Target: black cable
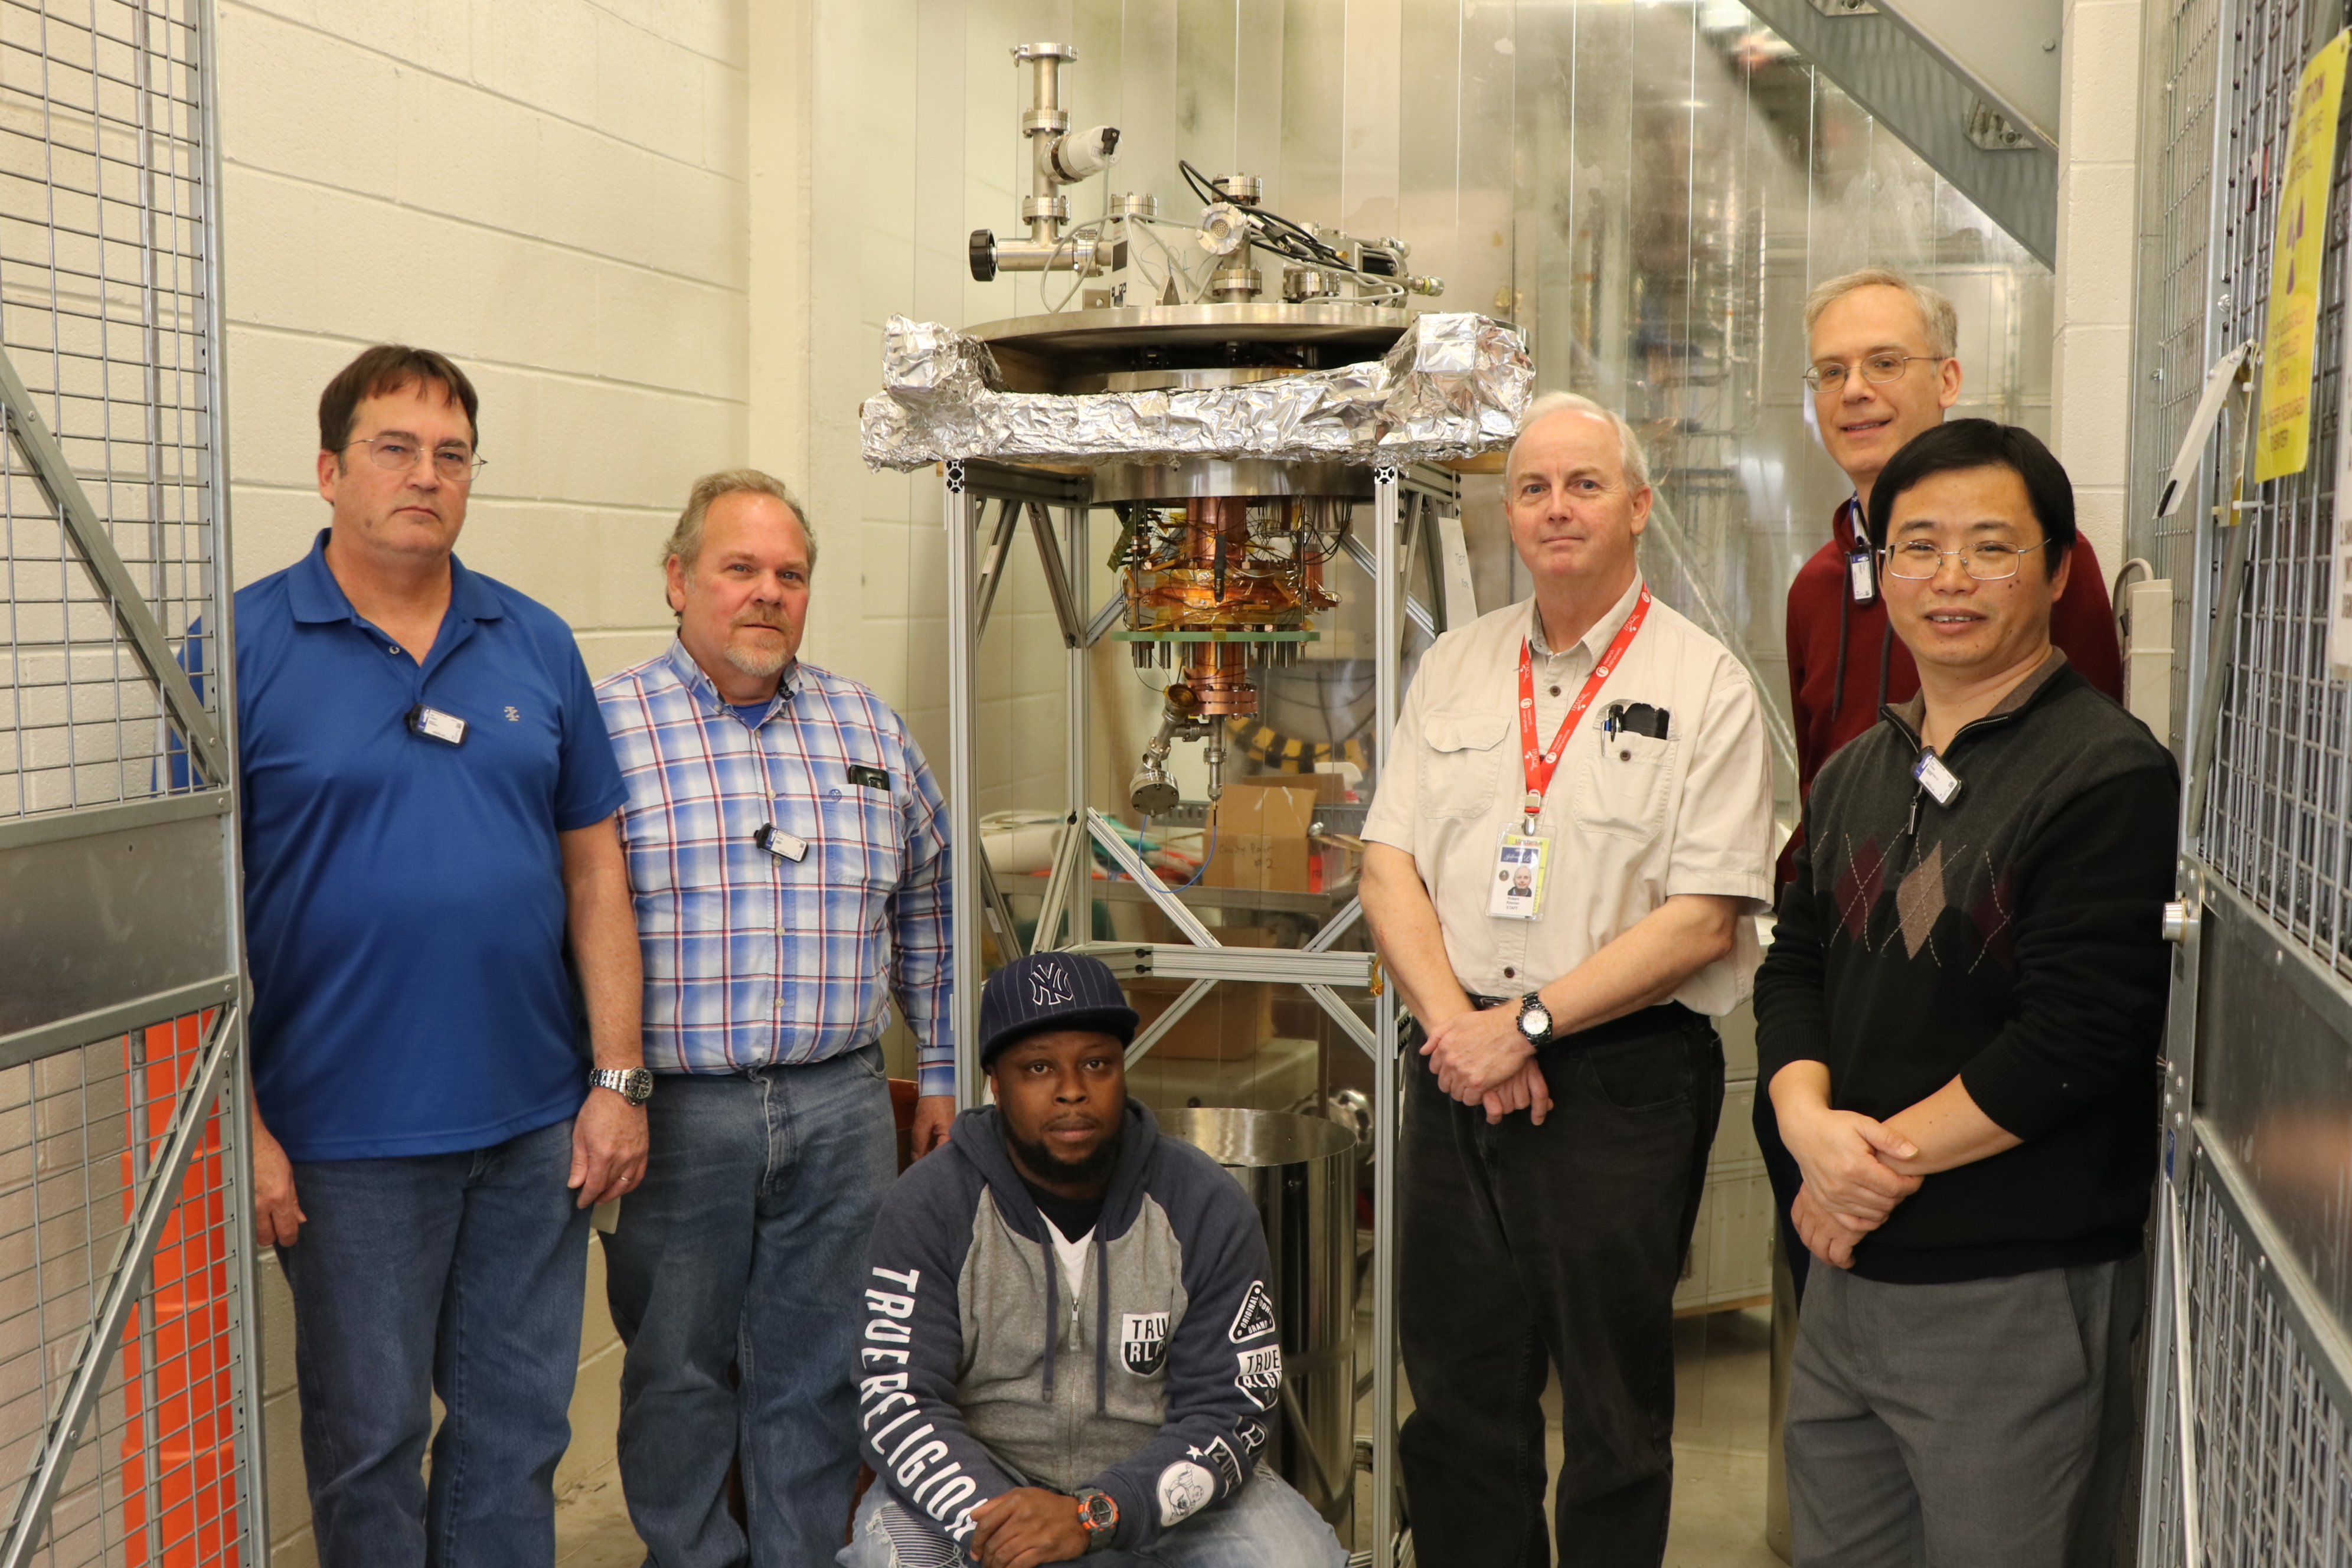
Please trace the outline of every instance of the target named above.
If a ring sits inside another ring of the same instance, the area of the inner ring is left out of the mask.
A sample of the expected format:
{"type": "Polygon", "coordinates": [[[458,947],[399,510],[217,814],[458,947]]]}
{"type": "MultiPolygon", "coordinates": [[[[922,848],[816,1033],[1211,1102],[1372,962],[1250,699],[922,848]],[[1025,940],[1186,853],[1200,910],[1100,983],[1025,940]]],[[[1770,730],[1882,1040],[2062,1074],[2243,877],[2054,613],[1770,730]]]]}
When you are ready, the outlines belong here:
{"type": "Polygon", "coordinates": [[[1187,160],[1179,158],[1180,170],[1187,180],[1194,194],[1206,205],[1213,205],[1225,199],[1202,174],[1187,160]]]}
{"type": "MultiPolygon", "coordinates": [[[[1337,250],[1320,241],[1302,226],[1270,210],[1254,206],[1246,209],[1253,217],[1288,232],[1282,236],[1261,231],[1253,237],[1252,243],[1308,266],[1345,265],[1337,250]],[[1305,251],[1295,247],[1303,244],[1305,251]]],[[[1206,205],[1214,205],[1229,199],[1188,160],[1179,159],[1180,169],[1196,196],[1206,205]]]]}

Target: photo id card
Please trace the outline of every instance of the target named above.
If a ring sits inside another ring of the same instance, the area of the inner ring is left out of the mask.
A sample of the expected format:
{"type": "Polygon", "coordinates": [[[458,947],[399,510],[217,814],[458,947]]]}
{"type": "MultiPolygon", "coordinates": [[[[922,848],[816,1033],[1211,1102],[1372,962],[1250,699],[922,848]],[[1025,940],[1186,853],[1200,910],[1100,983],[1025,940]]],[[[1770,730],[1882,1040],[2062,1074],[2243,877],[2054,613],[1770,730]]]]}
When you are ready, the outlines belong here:
{"type": "Polygon", "coordinates": [[[1493,878],[1489,887],[1488,914],[1499,918],[1531,920],[1539,918],[1544,894],[1550,843],[1546,837],[1506,831],[1499,835],[1493,878]]]}
{"type": "Polygon", "coordinates": [[[1876,603],[1878,595],[1872,552],[1865,549],[1853,552],[1848,557],[1849,587],[1852,602],[1858,605],[1869,605],[1876,603]]]}
{"type": "Polygon", "coordinates": [[[1941,806],[1949,807],[1961,793],[1962,782],[1945,763],[1933,747],[1926,747],[1912,769],[1914,777],[1941,806]]]}
{"type": "Polygon", "coordinates": [[[806,856],[808,847],[805,840],[777,828],[772,824],[763,824],[753,835],[755,845],[778,859],[799,862],[806,856]]]}
{"type": "Polygon", "coordinates": [[[413,707],[405,716],[408,727],[415,733],[456,746],[463,743],[467,722],[462,719],[420,703],[413,707]]]}

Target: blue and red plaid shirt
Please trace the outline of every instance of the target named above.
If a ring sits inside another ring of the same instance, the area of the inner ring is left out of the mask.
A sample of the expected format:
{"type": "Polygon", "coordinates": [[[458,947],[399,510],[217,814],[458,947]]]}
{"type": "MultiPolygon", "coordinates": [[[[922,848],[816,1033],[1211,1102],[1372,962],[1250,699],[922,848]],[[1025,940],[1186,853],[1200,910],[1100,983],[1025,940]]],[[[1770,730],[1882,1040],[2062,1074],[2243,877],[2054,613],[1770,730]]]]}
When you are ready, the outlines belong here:
{"type": "Polygon", "coordinates": [[[947,824],[940,795],[901,719],[864,686],[802,661],[792,666],[758,725],[747,724],[679,643],[661,656],[607,678],[594,689],[630,796],[619,814],[643,954],[645,1061],[656,1072],[722,1072],[824,1061],[878,1038],[893,995],[919,1042],[919,1090],[926,1095],[953,1092],[947,824]],[[805,843],[800,859],[782,858],[756,842],[763,826],[805,843]]]}

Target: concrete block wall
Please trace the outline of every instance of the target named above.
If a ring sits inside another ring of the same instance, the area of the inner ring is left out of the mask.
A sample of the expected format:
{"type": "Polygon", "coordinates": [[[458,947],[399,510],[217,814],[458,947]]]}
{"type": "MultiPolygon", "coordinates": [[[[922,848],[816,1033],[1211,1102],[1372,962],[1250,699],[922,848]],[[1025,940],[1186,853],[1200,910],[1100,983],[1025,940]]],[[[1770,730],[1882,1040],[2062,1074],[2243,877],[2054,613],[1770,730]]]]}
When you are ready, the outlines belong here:
{"type": "Polygon", "coordinates": [[[2129,461],[2134,290],[2138,248],[2137,212],[2142,9],[2140,0],[2065,0],[2063,10],[2053,393],[2054,449],[2074,481],[2079,531],[2095,547],[2110,579],[2123,563],[2129,461]]]}
{"type": "MultiPolygon", "coordinates": [[[[694,476],[747,459],[747,0],[226,0],[220,7],[226,341],[236,580],[246,584],[298,560],[327,517],[314,487],[317,395],[329,376],[366,343],[398,339],[440,349],[466,366],[481,394],[482,471],[459,550],[467,563],[543,600],[573,625],[591,671],[599,675],[658,651],[671,635],[655,555],[694,476]]],[[[294,1398],[290,1304],[273,1258],[263,1260],[260,1282],[273,1561],[293,1568],[313,1563],[294,1398]]],[[[557,1481],[564,1493],[611,1471],[619,1346],[603,1306],[601,1253],[593,1250],[572,1448],[557,1481]]]]}
{"type": "Polygon", "coordinates": [[[481,449],[489,465],[475,486],[460,556],[562,613],[598,675],[660,649],[670,633],[655,553],[694,476],[745,459],[747,97],[743,56],[748,0],[229,0],[220,7],[228,374],[236,575],[245,583],[297,560],[327,516],[315,492],[316,397],[328,377],[366,343],[391,339],[436,347],[465,364],[482,395],[481,449]]]}

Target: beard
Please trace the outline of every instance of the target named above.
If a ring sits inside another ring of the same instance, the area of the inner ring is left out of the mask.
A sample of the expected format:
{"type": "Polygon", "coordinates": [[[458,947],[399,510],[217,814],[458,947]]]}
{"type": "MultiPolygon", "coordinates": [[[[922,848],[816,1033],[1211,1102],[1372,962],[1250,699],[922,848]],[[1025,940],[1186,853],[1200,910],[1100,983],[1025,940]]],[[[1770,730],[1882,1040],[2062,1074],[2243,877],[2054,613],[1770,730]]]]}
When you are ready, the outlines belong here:
{"type": "Polygon", "coordinates": [[[1122,1150],[1124,1117],[1089,1153],[1075,1161],[1062,1158],[1042,1141],[1024,1140],[1007,1124],[1002,1129],[1007,1142],[1031,1173],[1049,1183],[1085,1186],[1107,1180],[1116,1168],[1122,1150]]]}
{"type": "MultiPolygon", "coordinates": [[[[737,627],[730,628],[730,636],[721,651],[721,656],[730,666],[747,675],[761,679],[777,676],[793,659],[789,637],[784,637],[773,649],[747,646],[734,636],[734,631],[746,625],[768,626],[770,623],[739,623],[737,627]]],[[[783,628],[774,627],[781,633],[783,628]]]]}

